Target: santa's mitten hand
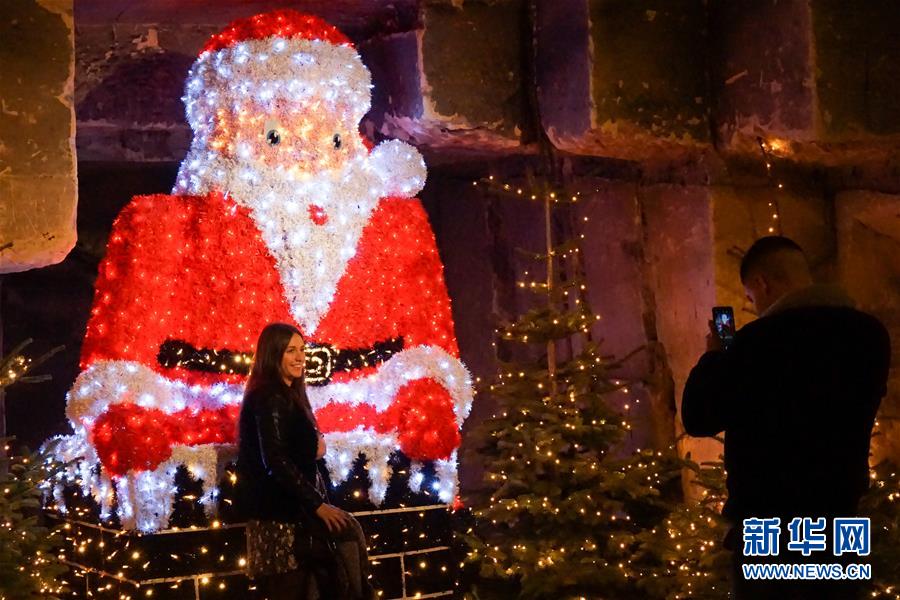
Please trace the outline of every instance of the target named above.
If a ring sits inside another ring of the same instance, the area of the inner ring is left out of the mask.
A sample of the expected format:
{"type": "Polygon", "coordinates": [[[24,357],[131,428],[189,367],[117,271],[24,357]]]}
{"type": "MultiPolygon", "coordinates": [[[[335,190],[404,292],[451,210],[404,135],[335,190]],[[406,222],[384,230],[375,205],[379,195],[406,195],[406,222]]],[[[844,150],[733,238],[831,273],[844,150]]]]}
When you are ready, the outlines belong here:
{"type": "Polygon", "coordinates": [[[172,452],[171,443],[180,437],[178,420],[157,409],[146,408],[130,403],[112,404],[103,414],[98,417],[91,430],[91,440],[104,469],[109,476],[120,476],[132,471],[153,470],[161,463],[169,458],[172,452]]]}
{"type": "Polygon", "coordinates": [[[207,444],[237,444],[237,430],[240,411],[240,405],[231,405],[216,409],[197,410],[187,409],[172,414],[174,422],[179,424],[179,428],[171,438],[173,443],[178,443],[188,446],[207,444]]]}
{"type": "Polygon", "coordinates": [[[377,429],[384,433],[396,431],[397,439],[404,454],[413,460],[431,460],[448,459],[461,442],[451,395],[443,386],[431,379],[420,379],[409,383],[400,388],[390,408],[382,414],[381,421],[377,429]]]}

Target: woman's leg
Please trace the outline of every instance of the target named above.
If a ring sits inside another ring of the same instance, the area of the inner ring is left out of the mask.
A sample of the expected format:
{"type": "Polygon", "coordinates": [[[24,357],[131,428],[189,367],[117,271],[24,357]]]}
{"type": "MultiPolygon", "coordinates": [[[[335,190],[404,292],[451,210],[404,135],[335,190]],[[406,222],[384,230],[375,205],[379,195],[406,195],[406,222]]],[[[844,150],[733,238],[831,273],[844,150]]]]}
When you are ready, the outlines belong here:
{"type": "Polygon", "coordinates": [[[334,535],[339,558],[347,575],[351,597],[355,599],[366,599],[372,596],[372,588],[369,580],[370,574],[366,540],[365,535],[358,521],[346,512],[350,525],[345,527],[334,535]]]}

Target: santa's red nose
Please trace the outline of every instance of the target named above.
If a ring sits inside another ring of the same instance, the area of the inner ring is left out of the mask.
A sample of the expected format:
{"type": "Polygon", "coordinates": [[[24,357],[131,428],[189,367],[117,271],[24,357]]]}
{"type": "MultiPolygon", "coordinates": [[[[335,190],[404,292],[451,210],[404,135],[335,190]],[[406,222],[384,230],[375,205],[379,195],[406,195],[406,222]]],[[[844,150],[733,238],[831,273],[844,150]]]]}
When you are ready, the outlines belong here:
{"type": "Polygon", "coordinates": [[[317,205],[310,205],[308,209],[310,220],[315,224],[321,226],[327,223],[328,219],[328,216],[323,208],[317,205]]]}

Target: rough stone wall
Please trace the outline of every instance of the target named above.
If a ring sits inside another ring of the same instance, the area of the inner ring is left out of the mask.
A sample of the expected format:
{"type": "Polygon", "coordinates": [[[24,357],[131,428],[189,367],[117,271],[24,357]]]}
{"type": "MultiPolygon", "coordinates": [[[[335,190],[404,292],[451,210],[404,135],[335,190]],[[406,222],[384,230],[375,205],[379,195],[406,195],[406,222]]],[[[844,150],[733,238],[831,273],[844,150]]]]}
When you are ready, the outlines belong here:
{"type": "MultiPolygon", "coordinates": [[[[740,326],[754,317],[737,276],[742,251],[775,224],[769,202],[778,203],[780,228],[806,248],[818,279],[841,281],[900,337],[896,312],[900,199],[900,116],[897,99],[899,14],[889,2],[821,0],[678,0],[663,4],[640,0],[539,0],[532,15],[525,0],[312,0],[291,5],[331,19],[354,39],[375,80],[373,107],[361,127],[370,138],[397,137],[415,143],[425,154],[431,175],[423,195],[444,260],[463,357],[478,376],[489,377],[505,350],[491,345],[496,321],[523,311],[535,301],[516,287],[516,280],[542,278],[542,268],[527,262],[514,248],[543,248],[543,211],[539,205],[490,197],[470,181],[490,173],[523,183],[526,168],[539,168],[537,139],[544,133],[570,168],[563,173],[583,193],[579,224],[592,306],[602,317],[592,332],[610,353],[621,356],[643,345],[621,374],[636,382],[620,405],[629,404],[636,425],[631,444],[665,446],[681,432],[677,413],[685,378],[702,351],[712,305],[734,305],[740,326]],[[760,141],[767,142],[773,177],[767,177],[760,141]]],[[[82,200],[91,223],[81,231],[81,251],[62,266],[78,272],[87,290],[113,214],[134,193],[165,190],[191,139],[180,100],[187,69],[208,35],[233,18],[283,5],[279,2],[147,2],[120,8],[99,0],[83,0],[75,14],[77,144],[81,163],[93,180],[82,200]]],[[[41,308],[27,304],[41,287],[39,274],[5,281],[4,310],[12,306],[40,321],[41,308]]],[[[885,434],[876,444],[879,454],[900,457],[900,432],[894,430],[900,389],[895,373],[881,419],[885,434]]],[[[700,460],[716,459],[722,448],[711,440],[683,439],[679,447],[700,460]]],[[[491,411],[490,400],[479,397],[466,431],[491,411]]],[[[464,464],[464,484],[477,485],[479,473],[464,464]]],[[[73,322],[83,322],[82,308],[72,307],[73,322]]]]}
{"type": "MultiPolygon", "coordinates": [[[[728,178],[728,159],[759,160],[759,139],[767,140],[777,158],[838,169],[844,181],[897,188],[900,119],[896,99],[898,14],[889,3],[869,0],[851,5],[833,0],[723,0],[658,3],[632,0],[539,0],[532,15],[525,0],[427,0],[390,3],[374,1],[355,3],[310,2],[297,7],[333,19],[352,36],[377,82],[372,109],[363,128],[369,135],[408,139],[440,161],[536,153],[536,125],[540,126],[558,149],[583,156],[651,162],[664,179],[705,183],[728,178]]],[[[187,68],[209,34],[234,17],[279,6],[278,2],[255,2],[243,12],[230,3],[217,12],[188,11],[169,1],[116,12],[97,0],[85,0],[77,26],[79,144],[86,160],[179,160],[189,139],[178,99],[187,68]],[[141,90],[140,94],[119,94],[123,90],[141,90]]]]}
{"type": "Polygon", "coordinates": [[[837,201],[838,260],[840,277],[863,309],[879,317],[889,330],[893,342],[892,368],[887,397],[883,400],[878,420],[880,433],[872,442],[876,461],[887,456],[896,460],[900,455],[900,347],[900,236],[900,200],[894,195],[862,191],[849,191],[838,194],[837,201]]]}
{"type": "MultiPolygon", "coordinates": [[[[709,310],[716,302],[716,293],[713,269],[712,199],[707,189],[700,187],[676,187],[665,184],[645,187],[640,191],[645,227],[646,256],[651,288],[654,292],[658,338],[671,371],[674,384],[674,396],[680,409],[680,397],[690,369],[704,348],[709,310]]],[[[715,458],[717,450],[714,441],[686,438],[680,442],[680,450],[697,458],[715,458]]],[[[676,435],[682,434],[680,419],[675,420],[676,435]]]]}
{"type": "Polygon", "coordinates": [[[0,273],[15,272],[56,263],[63,259],[75,244],[76,180],[74,147],[75,127],[72,94],[74,62],[72,0],[17,0],[4,4],[0,20],[0,196],[0,273]]]}
{"type": "Polygon", "coordinates": [[[168,162],[185,155],[190,143],[191,131],[185,120],[181,99],[185,78],[196,54],[196,46],[220,28],[215,26],[187,26],[142,24],[84,25],[76,24],[77,51],[75,100],[78,120],[78,152],[81,161],[168,162]]]}

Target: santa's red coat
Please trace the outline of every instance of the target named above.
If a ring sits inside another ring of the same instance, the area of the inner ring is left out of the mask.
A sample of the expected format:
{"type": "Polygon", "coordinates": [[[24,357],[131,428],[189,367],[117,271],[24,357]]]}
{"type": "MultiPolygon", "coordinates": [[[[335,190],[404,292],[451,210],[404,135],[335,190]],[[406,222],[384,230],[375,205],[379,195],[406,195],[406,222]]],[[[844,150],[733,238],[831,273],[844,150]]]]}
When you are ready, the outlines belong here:
{"type": "MultiPolygon", "coordinates": [[[[259,331],[274,320],[301,326],[292,318],[276,265],[248,209],[217,193],[204,196],[155,195],[135,197],[116,219],[98,276],[95,299],[82,350],[81,369],[101,360],[137,362],[174,381],[206,387],[219,382],[240,383],[242,375],[216,374],[160,365],[157,358],[162,343],[177,339],[198,348],[253,352],[259,331]]],[[[346,349],[369,348],[388,339],[402,338],[406,348],[422,345],[439,347],[453,357],[459,356],[441,263],[425,210],[417,199],[385,198],[378,203],[363,230],[355,252],[338,282],[334,297],[315,331],[306,335],[308,341],[346,349]]],[[[358,425],[380,428],[402,425],[399,414],[377,416],[371,408],[349,412],[320,410],[318,416],[323,431],[351,429],[358,425]]],[[[453,420],[452,403],[435,388],[421,389],[421,381],[415,395],[426,398],[444,420],[453,420]]],[[[452,422],[453,439],[431,453],[418,440],[410,452],[422,458],[443,458],[459,444],[456,421],[452,422]]],[[[111,406],[106,424],[130,419],[115,411],[140,409],[132,404],[111,406]]],[[[190,439],[178,439],[179,443],[229,442],[228,435],[206,440],[195,431],[190,439]]],[[[334,375],[335,382],[369,375],[362,369],[334,375]]],[[[237,414],[233,410],[218,416],[231,422],[237,414]]],[[[109,444],[122,450],[114,438],[109,444]]]]}

